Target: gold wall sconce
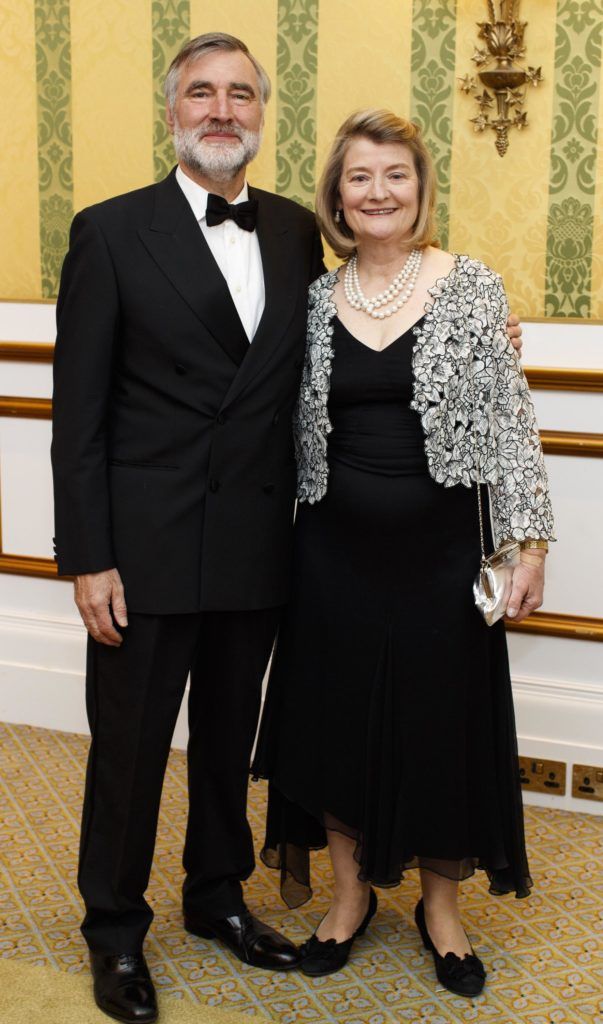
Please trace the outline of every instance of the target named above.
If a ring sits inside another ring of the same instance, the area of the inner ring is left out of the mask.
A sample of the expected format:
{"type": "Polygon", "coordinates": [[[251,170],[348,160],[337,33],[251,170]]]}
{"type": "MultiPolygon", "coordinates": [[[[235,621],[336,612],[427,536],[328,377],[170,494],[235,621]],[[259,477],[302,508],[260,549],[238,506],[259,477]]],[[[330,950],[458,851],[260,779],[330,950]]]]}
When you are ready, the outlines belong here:
{"type": "Polygon", "coordinates": [[[509,129],[513,127],[521,130],[528,125],[527,114],[524,108],[528,85],[537,86],[543,79],[541,68],[523,67],[515,62],[525,55],[524,34],[528,23],[519,20],[519,0],[501,0],[495,5],[494,0],[487,0],[489,20],[478,23],[478,38],[484,42],[484,47],[478,46],[471,58],[478,70],[477,76],[484,90],[478,92],[480,86],[474,76],[467,74],[459,79],[461,90],[468,95],[473,94],[479,108],[478,115],[470,119],[475,132],[482,133],[488,129],[495,131],[495,145],[500,157],[504,156],[509,146],[509,129]]]}

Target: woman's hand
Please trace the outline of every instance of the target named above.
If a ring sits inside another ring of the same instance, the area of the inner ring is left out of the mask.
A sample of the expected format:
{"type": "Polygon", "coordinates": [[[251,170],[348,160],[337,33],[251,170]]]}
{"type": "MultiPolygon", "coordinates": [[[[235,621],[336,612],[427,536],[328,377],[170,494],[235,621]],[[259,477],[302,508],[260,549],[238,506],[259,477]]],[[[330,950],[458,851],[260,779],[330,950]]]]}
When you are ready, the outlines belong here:
{"type": "Polygon", "coordinates": [[[544,584],[544,570],[545,552],[534,549],[520,553],[520,562],[515,568],[513,573],[511,594],[506,612],[506,616],[516,622],[522,621],[542,604],[544,584]]]}
{"type": "Polygon", "coordinates": [[[522,348],[522,329],[519,317],[515,314],[511,313],[508,318],[507,323],[507,334],[518,356],[521,358],[522,348]]]}

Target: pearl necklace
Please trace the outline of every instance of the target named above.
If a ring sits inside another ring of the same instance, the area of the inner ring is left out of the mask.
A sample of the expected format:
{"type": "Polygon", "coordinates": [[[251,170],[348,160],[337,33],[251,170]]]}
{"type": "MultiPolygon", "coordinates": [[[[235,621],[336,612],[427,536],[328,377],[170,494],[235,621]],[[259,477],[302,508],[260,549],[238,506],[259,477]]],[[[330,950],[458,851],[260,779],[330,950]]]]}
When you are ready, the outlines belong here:
{"type": "Polygon", "coordinates": [[[386,289],[370,299],[365,296],[360,285],[358,273],[358,261],[356,253],[352,256],[346,265],[344,277],[344,294],[349,305],[353,308],[364,312],[375,319],[383,319],[389,317],[400,309],[412,295],[421,265],[422,257],[422,250],[413,249],[401,270],[386,289]],[[380,309],[389,303],[393,303],[386,309],[380,309]]]}

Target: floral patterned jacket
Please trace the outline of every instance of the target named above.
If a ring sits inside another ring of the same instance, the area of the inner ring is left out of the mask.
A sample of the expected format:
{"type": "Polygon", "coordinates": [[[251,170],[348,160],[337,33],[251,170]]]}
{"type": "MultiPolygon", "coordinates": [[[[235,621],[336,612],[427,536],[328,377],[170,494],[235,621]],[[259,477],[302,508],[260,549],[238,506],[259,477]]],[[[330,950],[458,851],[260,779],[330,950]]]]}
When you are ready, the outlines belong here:
{"type": "MultiPolygon", "coordinates": [[[[422,324],[414,328],[416,339],[413,351],[414,396],[410,406],[421,415],[429,471],[434,480],[447,487],[459,484],[469,487],[477,480],[489,484],[495,544],[508,539],[553,538],[554,524],[541,445],[529,389],[521,365],[506,335],[508,307],[501,277],[479,261],[460,254],[451,273],[435,282],[422,324]]],[[[310,286],[307,342],[300,394],[294,416],[299,501],[317,502],[326,494],[328,480],[327,439],[332,429],[327,408],[334,351],[331,342],[336,307],[332,297],[336,282],[336,271],[327,272],[310,286]]]]}

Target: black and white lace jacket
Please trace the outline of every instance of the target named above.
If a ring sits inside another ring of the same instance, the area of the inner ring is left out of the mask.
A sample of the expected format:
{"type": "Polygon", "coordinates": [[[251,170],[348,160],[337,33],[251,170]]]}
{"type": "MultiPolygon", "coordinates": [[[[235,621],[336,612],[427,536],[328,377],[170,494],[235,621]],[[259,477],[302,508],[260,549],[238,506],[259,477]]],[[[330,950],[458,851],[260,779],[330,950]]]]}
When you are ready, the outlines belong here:
{"type": "MultiPolygon", "coordinates": [[[[481,262],[462,255],[456,257],[455,267],[430,290],[431,299],[421,325],[414,328],[416,340],[413,350],[414,396],[410,406],[421,415],[429,471],[434,480],[447,487],[460,484],[470,487],[476,479],[489,484],[495,543],[508,539],[553,538],[554,525],[545,466],[532,402],[523,370],[506,334],[508,306],[501,278],[481,262]]],[[[336,282],[336,271],[327,272],[310,286],[307,342],[300,394],[294,417],[299,500],[313,503],[325,496],[328,481],[327,440],[332,429],[327,408],[334,351],[331,341],[337,309],[332,297],[336,282]]]]}

